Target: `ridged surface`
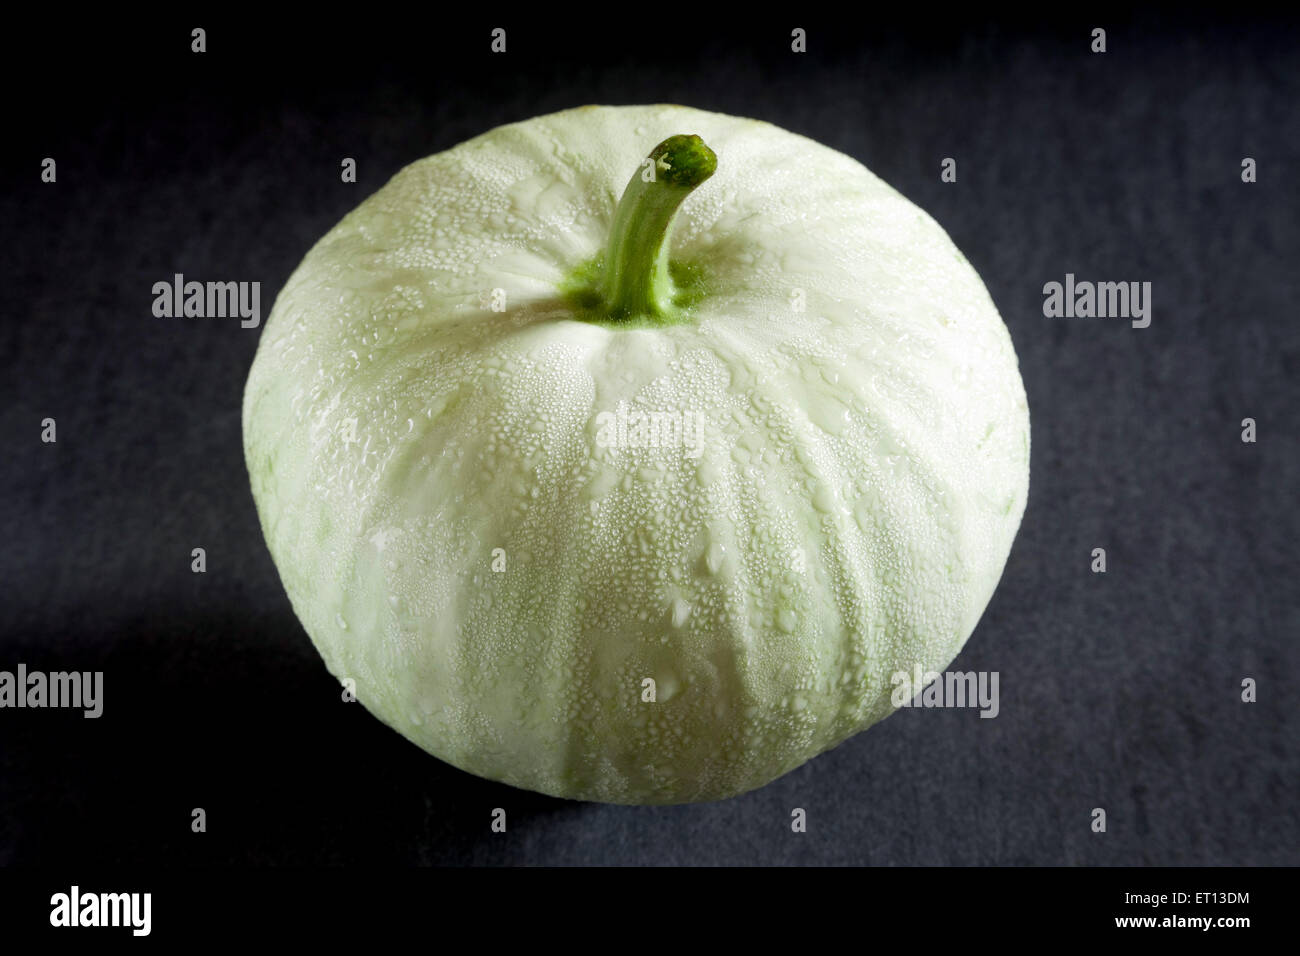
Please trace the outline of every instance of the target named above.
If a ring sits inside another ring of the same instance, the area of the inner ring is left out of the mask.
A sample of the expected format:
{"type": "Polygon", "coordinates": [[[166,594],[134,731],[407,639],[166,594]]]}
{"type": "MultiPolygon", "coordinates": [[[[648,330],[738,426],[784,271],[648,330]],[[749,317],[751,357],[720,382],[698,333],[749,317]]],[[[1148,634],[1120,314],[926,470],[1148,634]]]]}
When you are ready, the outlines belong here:
{"type": "Polygon", "coordinates": [[[244,400],[245,453],[264,532],[295,610],[335,677],[355,679],[359,699],[385,722],[440,758],[479,775],[565,797],[659,804],[721,798],[760,786],[889,714],[894,671],[946,667],[968,638],[996,585],[1023,512],[1028,483],[1029,419],[1012,344],[982,282],[934,221],[849,157],[764,123],[676,107],[586,107],[503,127],[406,168],[317,243],[279,296],[260,342],[244,400]],[[673,133],[699,133],[720,157],[717,173],[684,203],[674,235],[674,258],[699,268],[707,291],[690,322],[661,329],[616,329],[572,320],[557,288],[574,268],[601,252],[620,191],[651,147],[673,133]],[[600,447],[597,416],[625,404],[644,411],[698,411],[706,423],[702,451],[600,447]],[[507,312],[490,311],[491,289],[506,291],[507,312]],[[641,702],[643,678],[657,681],[657,702],[641,702]],[[498,547],[507,570],[492,571],[498,547]]]}

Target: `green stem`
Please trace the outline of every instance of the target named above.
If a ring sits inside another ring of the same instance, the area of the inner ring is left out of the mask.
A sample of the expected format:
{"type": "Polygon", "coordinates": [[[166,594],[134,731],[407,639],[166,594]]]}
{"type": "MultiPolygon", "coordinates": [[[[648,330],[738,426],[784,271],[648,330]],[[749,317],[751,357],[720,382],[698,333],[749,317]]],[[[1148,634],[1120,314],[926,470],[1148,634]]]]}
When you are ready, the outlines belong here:
{"type": "Polygon", "coordinates": [[[718,159],[698,135],[674,135],[653,148],[646,163],[631,178],[618,205],[605,256],[602,297],[611,317],[618,319],[639,316],[663,317],[671,311],[674,289],[669,273],[669,238],[676,211],[688,195],[714,173],[718,159]]]}

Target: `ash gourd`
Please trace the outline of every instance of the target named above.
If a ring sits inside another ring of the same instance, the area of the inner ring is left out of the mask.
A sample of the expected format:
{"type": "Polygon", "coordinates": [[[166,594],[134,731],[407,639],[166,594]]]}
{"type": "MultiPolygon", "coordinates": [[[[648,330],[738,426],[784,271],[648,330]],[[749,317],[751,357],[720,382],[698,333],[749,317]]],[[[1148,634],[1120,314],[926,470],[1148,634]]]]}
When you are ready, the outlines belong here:
{"type": "Polygon", "coordinates": [[[945,668],[971,634],[999,579],[1024,508],[1028,485],[1029,416],[1010,338],[978,276],[934,221],[849,157],[765,123],[677,107],[585,107],[509,125],[409,166],[317,243],[281,293],[263,332],[244,398],[245,455],[264,533],[295,611],[335,678],[353,682],[363,706],[423,749],[471,773],[558,796],[621,803],[674,803],[725,798],[764,785],[893,712],[891,674],[945,668]],[[690,448],[597,440],[601,414],[702,413],[704,439],[690,448]],[[483,289],[503,290],[505,313],[483,307],[483,289]]]}

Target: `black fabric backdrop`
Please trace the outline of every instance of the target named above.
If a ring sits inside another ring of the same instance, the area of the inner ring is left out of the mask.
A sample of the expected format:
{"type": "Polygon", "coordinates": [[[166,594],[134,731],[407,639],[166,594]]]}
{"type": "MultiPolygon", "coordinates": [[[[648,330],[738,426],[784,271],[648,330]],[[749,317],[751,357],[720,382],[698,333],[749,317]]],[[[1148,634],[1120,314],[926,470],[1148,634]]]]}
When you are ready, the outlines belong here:
{"type": "Polygon", "coordinates": [[[813,22],[747,15],[744,23],[686,22],[678,9],[633,20],[407,19],[306,27],[197,18],[115,24],[49,19],[11,28],[3,192],[5,314],[0,387],[0,669],[104,670],[106,711],[98,721],[61,711],[0,710],[0,863],[394,863],[1294,864],[1299,861],[1297,716],[1297,298],[1300,60],[1296,22],[1223,23],[1200,17],[1101,14],[999,25],[937,16],[813,22]],[[984,278],[1012,333],[1029,398],[1034,435],[1029,506],[999,589],[955,668],[1001,672],[1001,715],[982,721],[973,710],[905,710],[762,790],[721,804],[634,809],[564,802],[478,780],[426,755],[340,696],[291,610],[260,534],[241,453],[240,399],[258,335],[232,320],[155,319],[151,285],[172,276],[262,281],[263,313],[312,242],[402,166],[499,124],[578,104],[662,101],[764,118],[851,154],[936,217],[984,278]],[[1070,272],[1082,278],[1152,282],[1152,324],[1043,317],[1041,286],[1070,272]],[[207,26],[209,53],[189,53],[189,29],[207,26]],[[790,27],[808,28],[808,54],[789,53],[790,27]],[[341,157],[358,158],[359,183],[339,183],[341,157]],[[487,52],[493,26],[507,27],[508,54],[487,52]],[[1092,27],[1108,28],[1108,53],[1089,52],[1092,27]],[[207,548],[208,573],[190,573],[190,548],[207,548]],[[808,833],[790,833],[790,808],[807,809],[808,833]],[[57,185],[38,181],[44,156],[58,160],[57,185]],[[508,833],[489,832],[492,807],[508,810],[508,833]],[[940,182],[941,158],[958,159],[958,183],[940,182]],[[1109,573],[1089,572],[1092,548],[1107,549],[1109,573]],[[1242,678],[1258,680],[1258,703],[1239,701],[1242,678]],[[57,445],[39,441],[44,417],[57,419],[57,445]],[[1258,420],[1258,443],[1240,441],[1242,418],[1258,420]],[[207,810],[208,833],[190,832],[193,807],[207,810]],[[1091,832],[1092,807],[1107,809],[1108,832],[1091,832]],[[1245,156],[1258,160],[1258,183],[1240,179],[1245,156]]]}

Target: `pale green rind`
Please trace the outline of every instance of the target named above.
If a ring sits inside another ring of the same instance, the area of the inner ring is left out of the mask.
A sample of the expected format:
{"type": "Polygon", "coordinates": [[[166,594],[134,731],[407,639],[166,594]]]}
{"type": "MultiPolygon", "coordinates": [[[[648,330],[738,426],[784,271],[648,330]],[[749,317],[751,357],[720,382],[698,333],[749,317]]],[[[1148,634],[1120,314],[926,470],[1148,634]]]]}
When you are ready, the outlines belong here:
{"type": "Polygon", "coordinates": [[[295,610],[335,677],[354,679],[364,706],[424,749],[475,774],[560,796],[625,803],[668,803],[723,798],[760,786],[889,714],[893,672],[946,667],[970,635],[998,581],[1026,502],[1030,422],[1011,340],[980,280],[936,223],[852,159],[765,123],[676,107],[584,107],[500,128],[406,168],[313,247],[275,303],[248,381],[243,413],[246,458],[265,536],[295,610]],[[651,146],[683,130],[701,135],[719,157],[717,172],[683,204],[673,234],[674,257],[701,267],[709,286],[691,321],[661,329],[614,329],[571,320],[559,289],[573,269],[601,253],[620,191],[651,146]],[[702,455],[597,447],[597,417],[625,400],[647,410],[701,410],[708,423],[702,455]],[[643,678],[656,679],[658,702],[641,702],[643,678]],[[505,290],[507,312],[490,310],[492,289],[505,290]],[[491,570],[499,547],[507,570],[491,570]]]}

